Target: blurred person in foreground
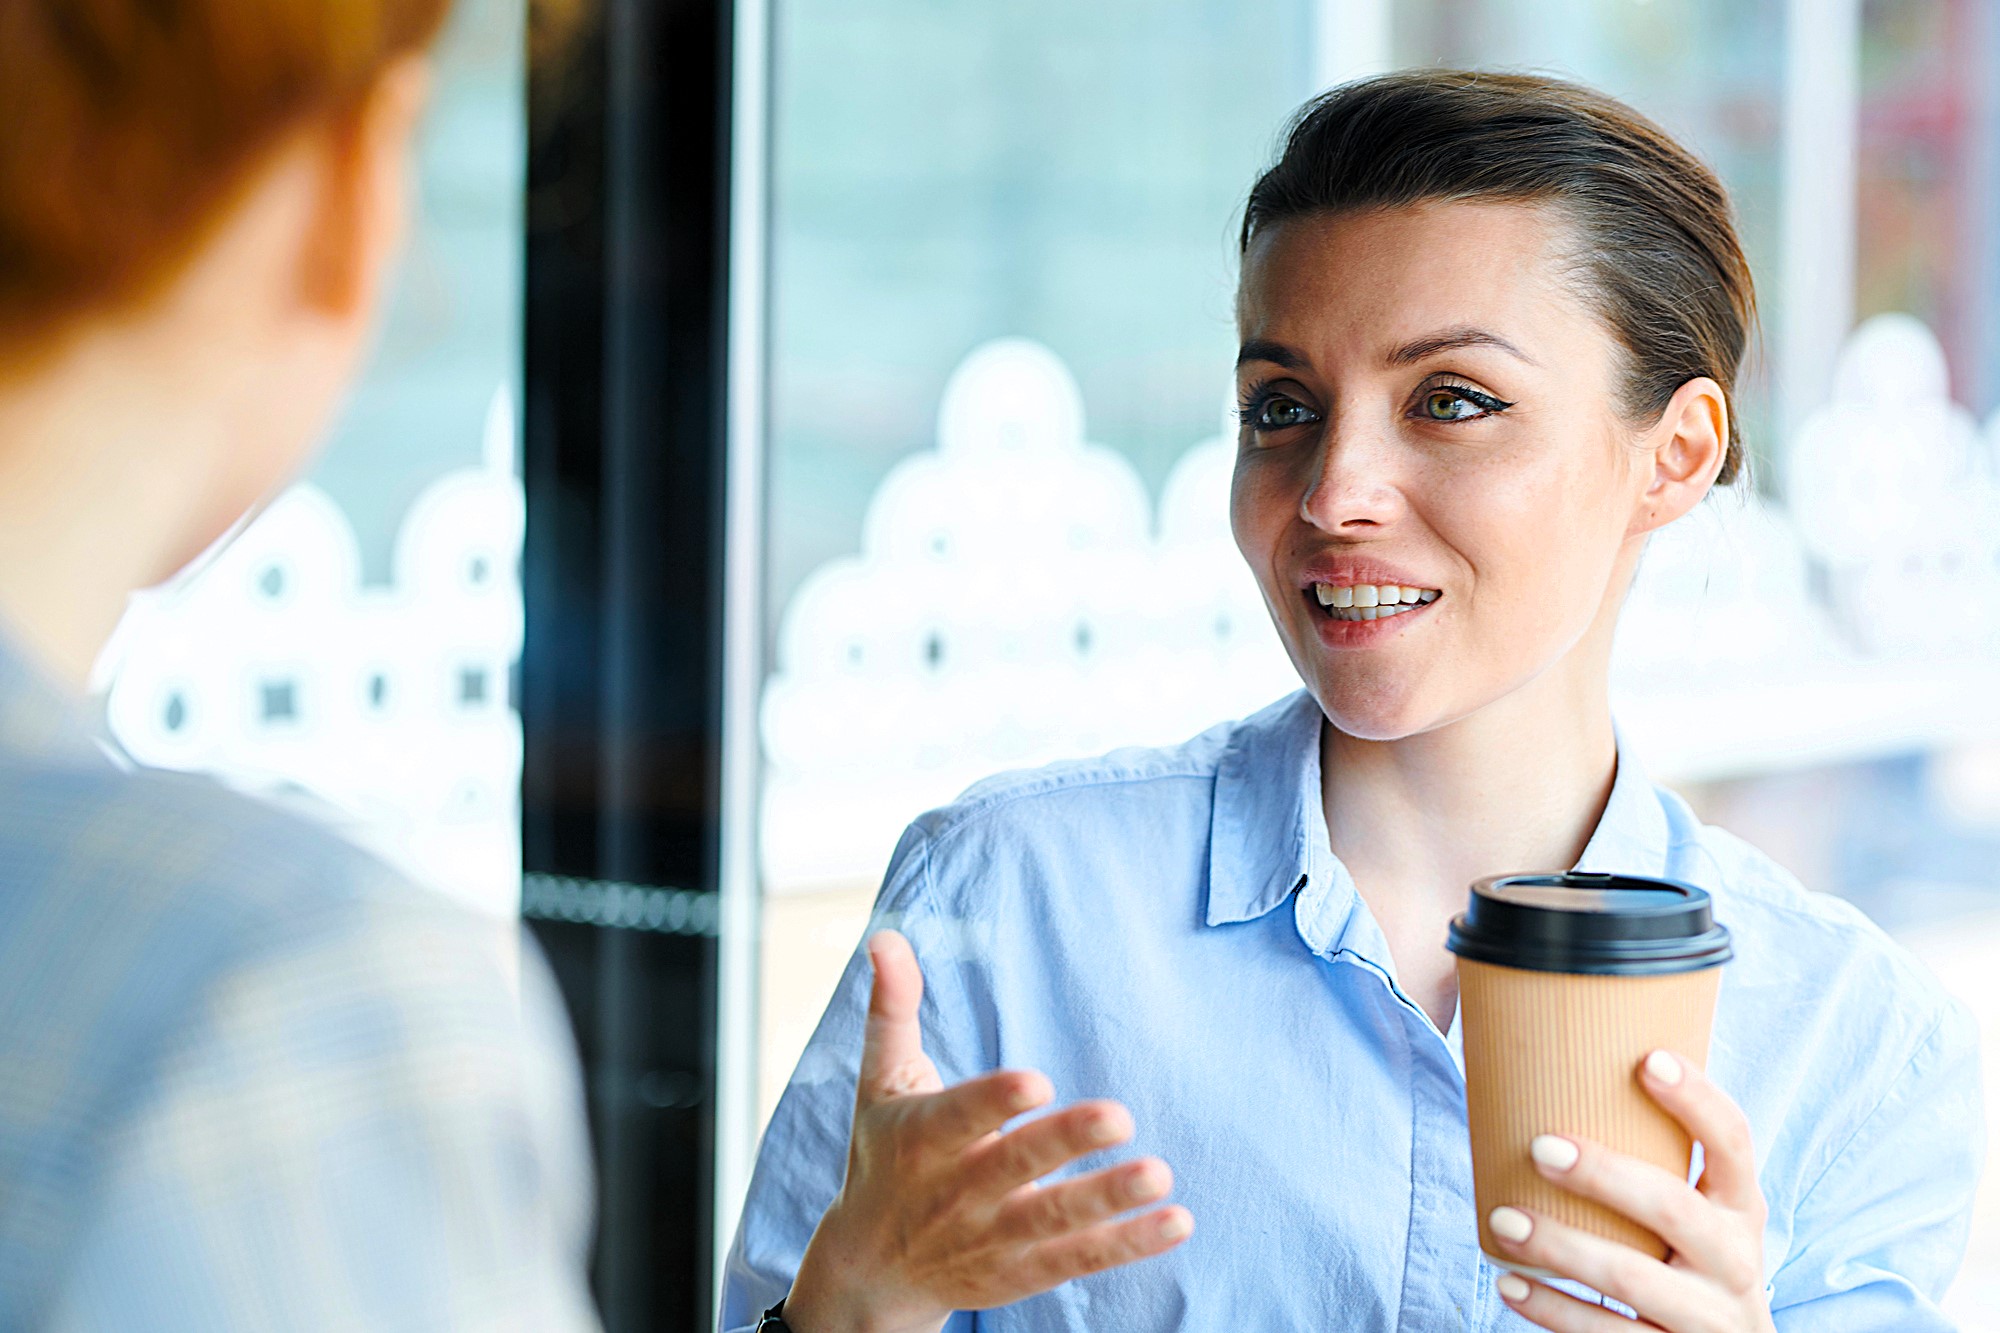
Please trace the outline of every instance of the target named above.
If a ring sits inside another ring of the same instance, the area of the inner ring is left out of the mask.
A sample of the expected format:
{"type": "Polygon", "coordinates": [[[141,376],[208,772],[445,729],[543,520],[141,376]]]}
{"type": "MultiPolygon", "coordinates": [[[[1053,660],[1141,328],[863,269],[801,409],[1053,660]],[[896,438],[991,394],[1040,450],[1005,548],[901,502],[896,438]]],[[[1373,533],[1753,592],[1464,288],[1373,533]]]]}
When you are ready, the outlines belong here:
{"type": "Polygon", "coordinates": [[[0,1327],[11,1330],[576,1329],[594,1325],[582,1277],[591,1208],[573,1054],[544,964],[527,948],[516,993],[507,960],[515,935],[415,887],[329,834],[189,777],[126,771],[97,743],[81,696],[92,664],[133,590],[169,579],[300,468],[361,360],[404,223],[409,150],[426,83],[425,51],[449,0],[0,0],[0,1327]]]}

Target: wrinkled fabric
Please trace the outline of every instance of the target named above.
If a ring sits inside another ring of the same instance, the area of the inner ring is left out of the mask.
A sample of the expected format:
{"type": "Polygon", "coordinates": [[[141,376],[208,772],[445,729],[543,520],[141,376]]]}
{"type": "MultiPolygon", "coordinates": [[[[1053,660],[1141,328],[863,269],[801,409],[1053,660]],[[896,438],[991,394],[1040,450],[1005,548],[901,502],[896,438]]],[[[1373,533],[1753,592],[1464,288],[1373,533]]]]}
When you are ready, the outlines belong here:
{"type": "Polygon", "coordinates": [[[101,746],[80,709],[0,640],[0,1330],[180,1333],[364,1330],[565,1331],[597,1328],[584,1278],[591,1209],[590,1173],[572,1041],[545,961],[517,930],[407,882],[333,834],[191,776],[123,770],[101,746]]]}
{"type": "MultiPolygon", "coordinates": [[[[1044,1070],[1062,1101],[1109,1096],[1131,1107],[1136,1141],[1071,1169],[1154,1153],[1168,1161],[1197,1230],[1179,1249],[1002,1308],[953,1316],[949,1328],[1007,1333],[1179,1329],[1512,1330],[1532,1327],[1502,1304],[1477,1245],[1457,1022],[1444,1033],[1400,991],[1384,938],[1329,844],[1320,796],[1318,707],[1305,693],[1171,749],[1129,751],[990,780],[913,824],[897,847],[873,921],[907,933],[924,968],[923,1041],[947,1084],[1005,1066],[1044,1070]]],[[[1765,1257],[1776,1324],[1787,1333],[1949,1329],[1936,1304],[1964,1251],[1983,1138],[1974,1024],[1912,959],[1848,903],[1808,891],[1756,850],[1699,820],[1621,748],[1612,796],[1577,868],[1667,876],[1707,888],[1737,950],[1724,973],[1708,1070],[1750,1117],[1769,1216],[1765,1257]]],[[[721,1328],[742,1331],[785,1292],[817,1220],[841,1184],[871,975],[857,950],[766,1131],[727,1273],[721,1328]]]]}

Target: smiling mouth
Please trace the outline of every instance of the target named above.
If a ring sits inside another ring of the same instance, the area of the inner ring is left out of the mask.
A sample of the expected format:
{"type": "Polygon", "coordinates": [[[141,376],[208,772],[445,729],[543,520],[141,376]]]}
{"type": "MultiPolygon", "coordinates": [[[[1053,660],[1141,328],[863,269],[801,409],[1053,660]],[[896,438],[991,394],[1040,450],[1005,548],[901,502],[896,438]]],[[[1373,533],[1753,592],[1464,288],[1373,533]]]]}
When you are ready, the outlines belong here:
{"type": "Polygon", "coordinates": [[[1436,600],[1442,595],[1440,590],[1400,585],[1339,585],[1316,583],[1306,590],[1328,618],[1344,621],[1369,621],[1388,618],[1420,608],[1436,600]]]}

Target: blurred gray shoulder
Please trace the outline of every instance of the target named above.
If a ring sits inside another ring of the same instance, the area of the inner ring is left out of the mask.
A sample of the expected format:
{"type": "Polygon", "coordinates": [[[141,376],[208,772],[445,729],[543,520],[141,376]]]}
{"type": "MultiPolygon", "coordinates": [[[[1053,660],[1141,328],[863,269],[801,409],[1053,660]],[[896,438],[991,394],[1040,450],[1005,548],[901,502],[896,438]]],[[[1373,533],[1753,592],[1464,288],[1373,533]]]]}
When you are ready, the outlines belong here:
{"type": "Polygon", "coordinates": [[[407,881],[331,831],[193,776],[119,770],[107,764],[38,760],[0,753],[0,1068],[0,1199],[0,1285],[54,1263],[105,1169],[110,1144],[157,1092],[168,1065],[233,997],[255,997],[256,1030],[284,1036],[238,1072],[248,1078],[301,1051],[347,1049],[358,1032],[400,1032],[404,1050],[503,1046],[522,1017],[507,988],[497,923],[407,881]]]}
{"type": "MultiPolygon", "coordinates": [[[[194,776],[89,765],[25,765],[0,757],[0,1054],[33,1041],[52,1053],[51,1075],[91,1083],[122,1061],[124,1078],[142,1075],[158,1049],[228,977],[267,960],[298,960],[318,951],[360,957],[400,933],[429,942],[438,967],[460,954],[490,966],[492,923],[405,878],[332,831],[194,776]],[[7,1023],[9,1015],[34,1015],[34,1030],[7,1023]]],[[[120,1095],[109,1085],[81,1097],[120,1095]]]]}
{"type": "Polygon", "coordinates": [[[245,941],[290,918],[407,902],[420,906],[427,896],[373,856],[329,829],[195,775],[99,766],[20,768],[0,763],[0,884],[10,895],[59,895],[79,916],[97,921],[177,918],[190,930],[205,926],[245,941]]]}

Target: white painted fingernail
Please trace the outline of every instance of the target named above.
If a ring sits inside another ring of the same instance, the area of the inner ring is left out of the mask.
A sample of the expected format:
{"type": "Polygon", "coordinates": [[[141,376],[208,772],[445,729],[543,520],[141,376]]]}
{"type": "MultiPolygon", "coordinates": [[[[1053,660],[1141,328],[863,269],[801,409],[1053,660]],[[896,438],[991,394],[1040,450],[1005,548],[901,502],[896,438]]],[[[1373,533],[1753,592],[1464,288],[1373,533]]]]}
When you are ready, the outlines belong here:
{"type": "Polygon", "coordinates": [[[1677,1057],[1665,1050],[1655,1050],[1646,1058],[1645,1065],[1646,1073],[1656,1081],[1667,1086],[1677,1086],[1683,1079],[1683,1068],[1677,1057]]]}
{"type": "Polygon", "coordinates": [[[1560,1172],[1567,1171],[1575,1165],[1580,1155],[1577,1145],[1568,1139],[1557,1136],[1544,1134],[1536,1137],[1531,1141],[1530,1150],[1532,1158],[1543,1167],[1560,1172]]]}
{"type": "Polygon", "coordinates": [[[1192,1219],[1188,1214],[1178,1211],[1171,1211],[1164,1216],[1159,1225],[1159,1233],[1163,1238],[1172,1240],[1183,1238],[1191,1234],[1193,1227],[1192,1219]]]}
{"type": "Polygon", "coordinates": [[[1517,1243],[1527,1240],[1532,1233],[1533,1225],[1527,1214],[1515,1208],[1503,1206],[1493,1210],[1489,1215],[1488,1224],[1493,1234],[1504,1240],[1517,1243]]]}
{"type": "Polygon", "coordinates": [[[1531,1293],[1531,1286],[1524,1278],[1512,1273],[1505,1273],[1498,1279],[1497,1286],[1502,1297],[1510,1302],[1518,1303],[1526,1300],[1531,1293]]]}

